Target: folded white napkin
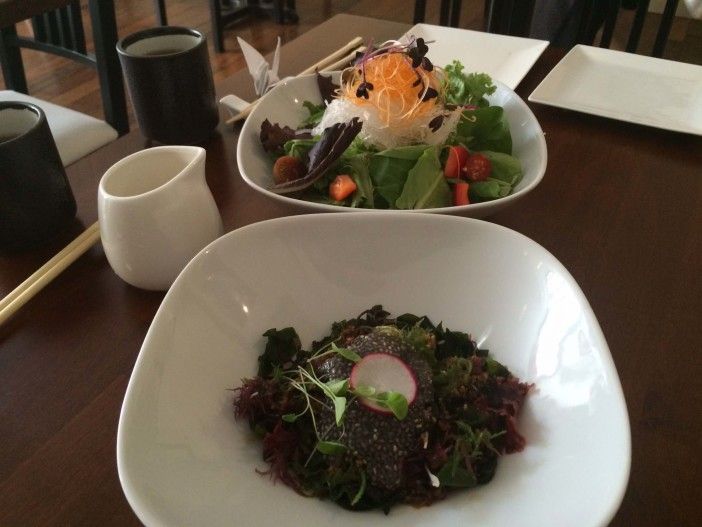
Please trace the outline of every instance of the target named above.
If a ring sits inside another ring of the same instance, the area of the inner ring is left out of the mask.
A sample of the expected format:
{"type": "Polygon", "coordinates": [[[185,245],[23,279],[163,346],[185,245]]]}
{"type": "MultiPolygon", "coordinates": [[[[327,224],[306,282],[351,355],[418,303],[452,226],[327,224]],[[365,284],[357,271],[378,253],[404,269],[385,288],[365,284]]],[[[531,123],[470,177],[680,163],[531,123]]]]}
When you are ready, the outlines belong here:
{"type": "Polygon", "coordinates": [[[249,72],[253,78],[256,94],[260,97],[277,82],[280,80],[278,76],[281,42],[280,36],[278,37],[276,49],[274,53],[272,65],[268,63],[264,57],[252,46],[238,36],[237,38],[246,62],[249,72]]]}

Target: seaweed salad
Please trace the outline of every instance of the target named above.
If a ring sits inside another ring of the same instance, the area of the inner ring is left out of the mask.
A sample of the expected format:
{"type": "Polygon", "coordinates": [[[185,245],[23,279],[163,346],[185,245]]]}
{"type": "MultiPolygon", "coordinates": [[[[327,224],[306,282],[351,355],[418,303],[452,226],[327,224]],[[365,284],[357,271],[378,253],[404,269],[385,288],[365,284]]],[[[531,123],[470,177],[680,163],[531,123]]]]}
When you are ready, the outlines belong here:
{"type": "Polygon", "coordinates": [[[526,441],[516,428],[516,419],[531,385],[519,381],[507,368],[477,346],[469,334],[433,324],[428,317],[406,314],[393,318],[379,304],[350,319],[332,323],[331,333],[304,350],[294,327],[267,330],[265,352],[258,359],[258,374],[234,390],[234,414],[238,420],[245,420],[262,441],[262,451],[267,467],[263,472],[305,496],[325,498],[351,510],[381,509],[387,513],[396,504],[427,506],[453,493],[488,483],[495,473],[499,456],[521,451],[526,441]]]}

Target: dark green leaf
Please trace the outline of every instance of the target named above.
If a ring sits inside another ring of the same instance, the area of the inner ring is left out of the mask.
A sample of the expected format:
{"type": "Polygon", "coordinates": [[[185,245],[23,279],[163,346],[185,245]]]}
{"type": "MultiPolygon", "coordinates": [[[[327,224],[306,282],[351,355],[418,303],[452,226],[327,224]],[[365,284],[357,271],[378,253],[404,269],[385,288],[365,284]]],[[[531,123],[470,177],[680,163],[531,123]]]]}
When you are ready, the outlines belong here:
{"type": "Polygon", "coordinates": [[[439,360],[449,357],[468,357],[475,354],[475,345],[468,334],[462,332],[446,329],[440,324],[437,330],[438,336],[436,355],[439,360]]]}
{"type": "Polygon", "coordinates": [[[367,480],[366,476],[365,471],[361,471],[361,483],[358,490],[356,494],[351,501],[352,506],[356,505],[363,495],[366,489],[367,484],[367,480]]]}
{"type": "Polygon", "coordinates": [[[456,487],[469,488],[477,485],[477,480],[474,473],[471,470],[470,472],[461,466],[452,466],[452,462],[448,462],[440,470],[437,475],[442,486],[451,487],[456,487]]]}
{"type": "Polygon", "coordinates": [[[430,342],[433,340],[431,331],[424,329],[419,325],[409,327],[411,328],[405,331],[406,333],[404,338],[409,343],[426,359],[430,366],[434,366],[437,361],[433,347],[430,346],[430,342]]]}
{"type": "Polygon", "coordinates": [[[259,364],[258,375],[264,377],[270,376],[274,372],[276,365],[281,367],[286,363],[291,361],[300,350],[301,346],[300,340],[294,328],[290,327],[279,330],[274,328],[270,329],[262,335],[268,339],[264,353],[258,358],[259,364]]]}
{"type": "Polygon", "coordinates": [[[509,370],[503,365],[499,362],[489,357],[485,359],[485,367],[488,373],[492,376],[509,376],[510,374],[509,370]]]}
{"type": "Polygon", "coordinates": [[[283,421],[291,423],[296,421],[297,420],[299,416],[296,414],[286,414],[282,416],[282,419],[283,421]]]}
{"type": "Polygon", "coordinates": [[[401,329],[418,325],[422,328],[426,330],[434,330],[435,327],[429,318],[425,316],[420,317],[413,314],[407,313],[397,317],[396,322],[397,326],[401,329]]]}
{"type": "Polygon", "coordinates": [[[340,443],[332,441],[319,441],[316,445],[316,449],[323,454],[328,455],[336,455],[344,453],[346,450],[346,446],[340,443]]]}
{"type": "Polygon", "coordinates": [[[459,446],[460,441],[457,441],[456,446],[453,451],[451,456],[444,466],[440,470],[437,475],[442,486],[455,487],[463,487],[465,488],[477,486],[477,480],[470,465],[466,468],[465,459],[461,453],[459,446]]]}

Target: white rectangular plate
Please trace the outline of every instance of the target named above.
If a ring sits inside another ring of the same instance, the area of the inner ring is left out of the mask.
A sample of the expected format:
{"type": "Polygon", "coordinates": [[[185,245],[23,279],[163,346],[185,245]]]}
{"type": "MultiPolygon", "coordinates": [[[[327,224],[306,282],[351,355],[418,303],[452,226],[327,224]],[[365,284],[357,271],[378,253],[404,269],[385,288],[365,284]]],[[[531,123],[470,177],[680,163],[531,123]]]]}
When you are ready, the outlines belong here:
{"type": "Polygon", "coordinates": [[[607,49],[578,45],[573,48],[544,79],[529,97],[530,101],[615,119],[680,132],[702,135],[702,66],[688,64],[607,49]]]}
{"type": "Polygon", "coordinates": [[[494,34],[426,24],[417,24],[402,36],[412,36],[434,42],[429,45],[428,58],[435,64],[442,67],[457,59],[465,66],[466,71],[486,73],[514,90],[541,55],[548,45],[548,41],[494,34]]]}

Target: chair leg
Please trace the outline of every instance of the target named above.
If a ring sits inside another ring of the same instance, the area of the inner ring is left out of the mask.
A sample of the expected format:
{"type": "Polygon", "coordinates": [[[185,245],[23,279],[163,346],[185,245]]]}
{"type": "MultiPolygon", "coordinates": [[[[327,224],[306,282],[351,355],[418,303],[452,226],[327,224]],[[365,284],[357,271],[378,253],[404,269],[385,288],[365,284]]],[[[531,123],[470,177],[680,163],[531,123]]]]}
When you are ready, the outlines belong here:
{"type": "Polygon", "coordinates": [[[535,0],[519,0],[512,5],[508,34],[516,36],[528,37],[531,30],[531,23],[535,6],[535,0]]]}
{"type": "Polygon", "coordinates": [[[416,0],[415,3],[413,19],[413,24],[423,23],[425,20],[426,0],[416,0]]]}
{"type": "Polygon", "coordinates": [[[216,52],[224,52],[223,24],[222,19],[222,10],[220,0],[209,0],[213,40],[216,52]]]}
{"type": "Polygon", "coordinates": [[[512,15],[514,8],[514,0],[489,0],[489,5],[486,3],[486,31],[491,33],[504,34],[511,34],[510,29],[512,22],[512,15]]]}
{"type": "Polygon", "coordinates": [[[679,1],[680,0],[668,0],[665,7],[658,33],[657,34],[653,49],[652,56],[657,57],[662,57],[672,26],[679,1]]]}
{"type": "Polygon", "coordinates": [[[650,0],[640,0],[637,7],[631,31],[626,46],[626,51],[629,52],[635,53],[638,46],[649,5],[650,0]]]}
{"type": "Polygon", "coordinates": [[[19,47],[13,43],[17,36],[15,26],[11,26],[0,29],[0,63],[5,83],[9,89],[24,93],[28,93],[28,88],[19,47]]]}
{"type": "Polygon", "coordinates": [[[621,5],[621,0],[610,0],[606,8],[607,10],[605,17],[605,22],[603,27],[603,31],[599,47],[605,48],[609,48],[610,46],[619,12],[621,5]]]}
{"type": "Polygon", "coordinates": [[[168,25],[166,7],[165,0],[153,0],[157,23],[161,26],[165,26],[168,25]]]}
{"type": "Polygon", "coordinates": [[[115,128],[120,135],[127,133],[129,128],[125,94],[121,68],[115,47],[118,39],[114,4],[114,0],[89,0],[89,8],[93,30],[95,53],[103,105],[105,120],[115,128]]]}
{"type": "Polygon", "coordinates": [[[582,3],[580,17],[580,22],[577,34],[577,43],[582,44],[591,45],[593,44],[596,31],[592,31],[595,26],[595,0],[584,0],[582,3]]]}
{"type": "Polygon", "coordinates": [[[484,9],[484,32],[494,33],[496,28],[496,19],[495,15],[498,7],[496,4],[496,0],[485,0],[484,9]]]}
{"type": "Polygon", "coordinates": [[[461,8],[462,0],[452,0],[451,9],[449,19],[449,25],[452,27],[459,27],[461,8]]]}
{"type": "Polygon", "coordinates": [[[69,19],[75,47],[74,48],[76,51],[82,54],[86,54],[85,34],[82,19],[81,9],[79,0],[70,4],[69,9],[70,14],[69,19]]]}
{"type": "Polygon", "coordinates": [[[447,26],[449,24],[450,0],[441,0],[440,7],[440,16],[439,25],[443,26],[447,26]]]}

